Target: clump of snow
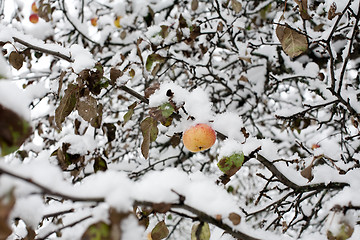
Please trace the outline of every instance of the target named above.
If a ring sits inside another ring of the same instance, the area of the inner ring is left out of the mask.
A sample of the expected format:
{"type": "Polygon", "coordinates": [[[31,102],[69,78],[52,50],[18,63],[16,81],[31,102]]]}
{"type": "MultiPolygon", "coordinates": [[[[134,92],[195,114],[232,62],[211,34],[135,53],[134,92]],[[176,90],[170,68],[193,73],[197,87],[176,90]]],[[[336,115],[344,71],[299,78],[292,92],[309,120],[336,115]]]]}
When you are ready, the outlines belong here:
{"type": "Polygon", "coordinates": [[[37,229],[39,222],[41,222],[42,218],[43,218],[44,206],[42,197],[39,195],[34,195],[24,198],[17,198],[13,209],[11,215],[11,219],[15,219],[16,217],[20,217],[26,224],[28,226],[32,228],[33,229],[37,229]]]}
{"type": "Polygon", "coordinates": [[[227,112],[218,115],[214,118],[214,122],[212,124],[215,130],[223,134],[229,138],[235,139],[236,140],[240,142],[242,142],[245,140],[244,136],[241,131],[241,129],[244,125],[242,119],[236,114],[231,112],[227,112]]]}
{"type": "Polygon", "coordinates": [[[95,64],[96,63],[92,55],[89,51],[85,49],[81,46],[77,44],[74,44],[70,47],[71,57],[74,61],[72,64],[72,67],[76,73],[78,73],[85,69],[87,69],[92,68],[95,64]]]}
{"type": "Polygon", "coordinates": [[[95,150],[97,143],[90,135],[83,135],[83,136],[72,134],[68,134],[59,141],[60,146],[64,143],[69,143],[70,145],[69,150],[68,148],[68,153],[73,154],[77,154],[84,155],[95,150]]]}
{"type": "Polygon", "coordinates": [[[136,216],[131,215],[130,216],[121,222],[122,238],[123,240],[127,240],[144,239],[144,234],[145,230],[143,226],[139,225],[139,220],[134,217],[136,216]]]}
{"type": "Polygon", "coordinates": [[[6,61],[2,54],[0,54],[0,80],[3,79],[10,79],[12,77],[11,74],[11,69],[9,65],[6,61]]]}
{"type": "Polygon", "coordinates": [[[0,104],[9,109],[13,111],[26,120],[30,120],[30,112],[29,108],[30,100],[28,97],[15,83],[3,80],[1,81],[0,79],[0,104]]]}
{"type": "Polygon", "coordinates": [[[243,152],[243,144],[240,143],[240,142],[233,139],[227,139],[222,142],[222,145],[219,151],[219,159],[223,158],[224,157],[230,156],[235,153],[239,153],[243,152]]]}

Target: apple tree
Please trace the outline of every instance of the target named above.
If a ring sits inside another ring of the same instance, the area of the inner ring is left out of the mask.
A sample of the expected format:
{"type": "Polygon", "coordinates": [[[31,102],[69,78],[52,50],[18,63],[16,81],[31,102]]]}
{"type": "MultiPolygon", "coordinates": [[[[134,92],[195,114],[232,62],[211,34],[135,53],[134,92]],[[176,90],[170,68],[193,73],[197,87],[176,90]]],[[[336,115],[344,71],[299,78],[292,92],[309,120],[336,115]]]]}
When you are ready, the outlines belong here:
{"type": "Polygon", "coordinates": [[[194,240],[237,239],[247,240],[270,239],[360,239],[359,219],[360,201],[359,187],[360,145],[359,33],[360,5],[358,0],[193,0],[189,1],[167,0],[40,0],[32,1],[0,1],[0,176],[0,239],[154,239],[190,239],[194,240]],[[187,130],[185,144],[181,141],[187,130]]]}

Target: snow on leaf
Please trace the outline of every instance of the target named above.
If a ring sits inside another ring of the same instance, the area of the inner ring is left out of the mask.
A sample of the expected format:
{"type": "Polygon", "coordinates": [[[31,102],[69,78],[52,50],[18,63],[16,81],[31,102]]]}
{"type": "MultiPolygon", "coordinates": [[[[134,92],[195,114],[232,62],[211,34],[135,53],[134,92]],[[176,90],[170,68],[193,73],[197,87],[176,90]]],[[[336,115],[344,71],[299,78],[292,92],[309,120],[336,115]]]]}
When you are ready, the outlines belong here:
{"type": "Polygon", "coordinates": [[[71,84],[69,84],[67,89],[65,90],[65,94],[61,100],[59,105],[55,112],[55,121],[57,126],[61,131],[62,127],[61,124],[62,124],[67,116],[72,112],[75,107],[79,97],[79,89],[77,85],[71,84]]]}
{"type": "Polygon", "coordinates": [[[18,70],[22,67],[24,60],[24,56],[21,54],[15,51],[12,51],[9,56],[9,61],[10,63],[14,68],[18,70]]]}
{"type": "Polygon", "coordinates": [[[160,222],[156,224],[156,225],[151,232],[151,236],[152,240],[159,240],[163,239],[167,237],[169,233],[169,231],[164,221],[160,221],[160,222]]]}
{"type": "Polygon", "coordinates": [[[223,157],[217,164],[220,170],[225,173],[229,177],[235,174],[241,167],[244,161],[244,155],[243,153],[239,154],[237,153],[235,153],[228,157],[223,157]]]}
{"type": "Polygon", "coordinates": [[[209,224],[205,222],[200,222],[202,223],[196,223],[192,226],[191,233],[191,240],[209,240],[210,238],[210,231],[209,224]]]}
{"type": "Polygon", "coordinates": [[[32,129],[28,122],[8,108],[6,108],[0,104],[0,150],[2,157],[13,152],[19,148],[22,144],[32,133],[32,129]]]}
{"type": "Polygon", "coordinates": [[[173,106],[169,103],[165,103],[161,105],[160,108],[162,115],[166,118],[170,117],[174,111],[175,110],[173,106]]]}
{"type": "Polygon", "coordinates": [[[141,149],[142,155],[146,158],[148,158],[150,143],[156,140],[158,134],[157,121],[154,119],[150,117],[148,117],[142,121],[140,125],[143,137],[143,141],[141,145],[141,149]]]}
{"type": "Polygon", "coordinates": [[[306,36],[291,28],[287,26],[278,25],[276,29],[276,34],[281,44],[284,51],[288,56],[292,58],[298,56],[306,51],[308,47],[308,42],[306,36]]]}
{"type": "Polygon", "coordinates": [[[82,239],[93,240],[109,240],[111,239],[110,230],[110,226],[104,222],[101,221],[93,224],[89,226],[82,236],[81,240],[82,239]]]}
{"type": "Polygon", "coordinates": [[[101,127],[97,124],[96,118],[99,118],[97,102],[95,98],[89,95],[89,92],[85,92],[85,96],[79,98],[77,102],[76,108],[79,114],[84,120],[88,122],[95,128],[101,127]]]}

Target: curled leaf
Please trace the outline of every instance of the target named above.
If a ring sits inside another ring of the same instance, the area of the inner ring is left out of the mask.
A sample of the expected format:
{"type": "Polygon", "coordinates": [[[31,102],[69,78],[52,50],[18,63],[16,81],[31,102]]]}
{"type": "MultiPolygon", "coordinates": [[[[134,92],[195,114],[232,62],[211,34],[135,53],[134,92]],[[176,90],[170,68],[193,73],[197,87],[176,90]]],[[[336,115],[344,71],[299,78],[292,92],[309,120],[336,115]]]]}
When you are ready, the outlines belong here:
{"type": "Polygon", "coordinates": [[[158,134],[157,121],[154,119],[150,117],[148,117],[142,121],[140,125],[143,137],[143,141],[141,145],[141,151],[144,158],[148,158],[150,143],[156,140],[158,134]]]}
{"type": "Polygon", "coordinates": [[[209,240],[210,238],[210,231],[209,224],[205,222],[200,222],[202,223],[196,223],[192,226],[191,235],[191,240],[209,240]]]}
{"type": "Polygon", "coordinates": [[[76,105],[77,101],[79,97],[79,89],[77,85],[71,84],[69,84],[67,89],[65,90],[65,94],[61,100],[59,105],[55,111],[55,121],[57,126],[61,131],[62,127],[61,124],[62,124],[67,116],[72,112],[76,105]]]}

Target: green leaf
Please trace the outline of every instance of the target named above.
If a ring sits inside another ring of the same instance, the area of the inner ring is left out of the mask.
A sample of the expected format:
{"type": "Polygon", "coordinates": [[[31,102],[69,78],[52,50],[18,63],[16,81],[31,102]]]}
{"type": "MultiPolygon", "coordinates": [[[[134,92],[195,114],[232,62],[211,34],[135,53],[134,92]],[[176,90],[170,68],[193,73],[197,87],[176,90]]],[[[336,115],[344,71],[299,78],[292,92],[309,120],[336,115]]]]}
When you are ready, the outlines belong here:
{"type": "Polygon", "coordinates": [[[174,108],[170,103],[163,103],[160,107],[161,112],[163,117],[167,118],[171,116],[175,109],[174,108]]]}
{"type": "Polygon", "coordinates": [[[93,166],[95,174],[98,171],[105,171],[109,168],[107,168],[107,164],[105,160],[99,156],[97,157],[95,157],[94,165],[93,166]]]}
{"type": "Polygon", "coordinates": [[[92,240],[111,240],[111,230],[109,225],[102,221],[91,225],[90,225],[81,238],[81,239],[92,240]]]}
{"type": "Polygon", "coordinates": [[[237,153],[235,153],[228,157],[223,157],[217,164],[220,170],[230,177],[231,176],[235,174],[241,167],[244,161],[244,155],[243,153],[239,154],[237,153]]]}
{"type": "Polygon", "coordinates": [[[161,221],[155,226],[151,232],[151,236],[152,240],[159,240],[163,239],[167,237],[169,233],[169,231],[164,221],[161,221]]]}
{"type": "Polygon", "coordinates": [[[137,102],[135,102],[128,107],[128,112],[123,116],[124,120],[123,125],[122,123],[123,127],[131,118],[134,113],[134,110],[137,105],[137,102]]]}
{"type": "Polygon", "coordinates": [[[308,42],[306,36],[287,26],[284,26],[278,25],[276,29],[276,34],[281,44],[284,51],[288,56],[292,58],[298,56],[303,53],[308,49],[308,42]]]}
{"type": "Polygon", "coordinates": [[[157,54],[154,53],[149,55],[146,61],[146,70],[149,71],[150,71],[154,62],[158,62],[163,63],[165,60],[165,58],[158,54],[157,54]]]}
{"type": "Polygon", "coordinates": [[[141,146],[141,150],[144,157],[147,158],[148,158],[150,143],[156,140],[158,134],[157,121],[154,119],[150,117],[148,117],[142,121],[140,125],[143,137],[143,141],[141,146]]]}
{"type": "Polygon", "coordinates": [[[209,224],[205,222],[200,222],[202,223],[196,223],[192,226],[191,235],[191,240],[209,240],[210,238],[210,231],[209,224]]]}
{"type": "Polygon", "coordinates": [[[59,105],[55,112],[55,121],[57,126],[61,131],[62,127],[61,124],[62,124],[67,116],[72,112],[75,107],[79,97],[79,90],[78,86],[73,84],[69,84],[67,89],[65,90],[65,94],[61,100],[59,105]]]}
{"type": "Polygon", "coordinates": [[[0,106],[0,143],[1,155],[4,156],[9,154],[17,150],[22,144],[32,133],[32,129],[28,122],[11,110],[1,105],[0,106]]]}

